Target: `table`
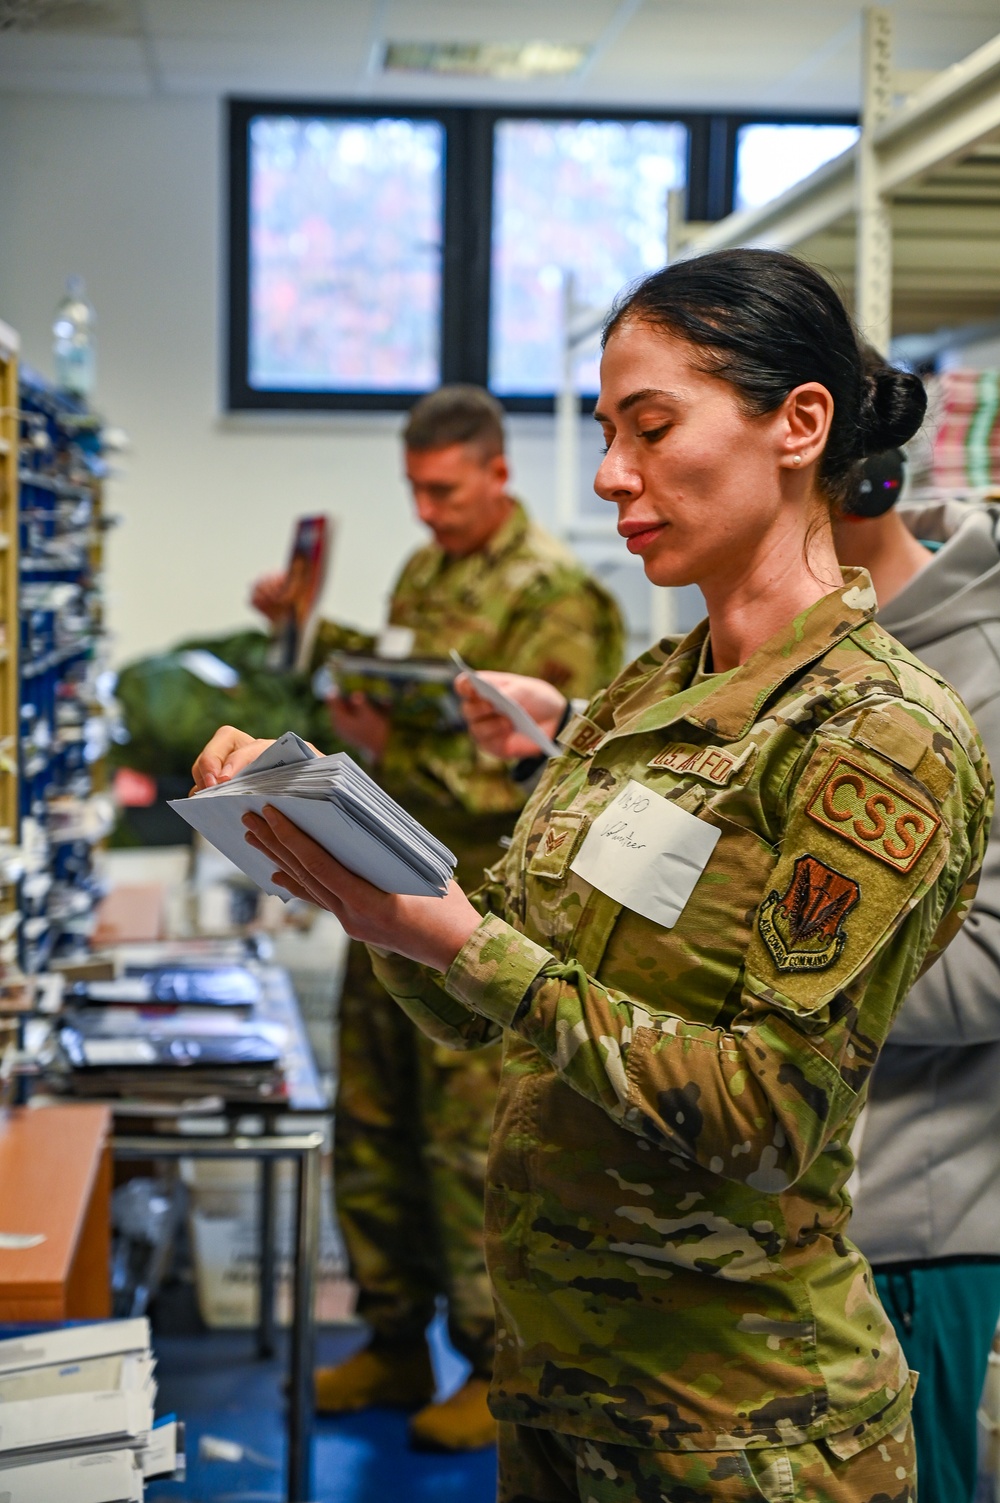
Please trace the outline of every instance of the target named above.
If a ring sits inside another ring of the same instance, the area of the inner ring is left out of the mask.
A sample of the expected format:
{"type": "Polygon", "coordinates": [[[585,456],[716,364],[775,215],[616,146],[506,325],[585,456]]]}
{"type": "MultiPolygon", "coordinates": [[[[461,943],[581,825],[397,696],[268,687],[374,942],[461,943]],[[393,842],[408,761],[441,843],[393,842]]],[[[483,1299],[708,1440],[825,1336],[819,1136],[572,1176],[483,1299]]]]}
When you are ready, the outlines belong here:
{"type": "MultiPolygon", "coordinates": [[[[292,1329],[290,1342],[287,1489],[287,1503],[307,1503],[311,1497],[314,1339],[314,1305],[319,1244],[321,1131],[300,1131],[286,1135],[277,1131],[280,1119],[325,1115],[329,1109],[288,974],[279,967],[253,964],[264,994],[248,1020],[281,1023],[287,1031],[280,1065],[287,1093],[280,1101],[213,1098],[166,1103],[141,1098],[107,1100],[98,1107],[49,1107],[31,1114],[43,1116],[62,1111],[100,1111],[114,1117],[113,1153],[116,1159],[173,1160],[188,1158],[253,1160],[261,1165],[260,1262],[261,1296],[257,1343],[260,1356],[272,1356],[275,1348],[274,1294],[275,1290],[276,1169],[279,1159],[290,1159],[297,1165],[292,1329]],[[255,1119],[262,1131],[253,1134],[244,1129],[248,1119],[255,1119]]],[[[224,959],[246,964],[247,956],[229,953],[222,947],[168,943],[119,947],[114,953],[121,964],[153,965],[172,961],[224,959]]]]}
{"type": "MultiPolygon", "coordinates": [[[[312,1454],[315,1276],[319,1244],[320,1208],[320,1158],[324,1135],[315,1132],[301,1135],[216,1138],[201,1138],[184,1135],[116,1136],[112,1142],[116,1159],[211,1158],[254,1159],[271,1168],[281,1158],[291,1159],[297,1164],[295,1249],[292,1326],[289,1359],[289,1404],[286,1503],[308,1503],[312,1495],[312,1454]]],[[[261,1305],[266,1302],[262,1268],[261,1305]]]]}
{"type": "Polygon", "coordinates": [[[16,1107],[0,1118],[0,1232],[44,1236],[43,1243],[20,1249],[0,1249],[0,1322],[58,1321],[77,1318],[106,1318],[111,1314],[110,1275],[111,1113],[105,1105],[73,1104],[38,1110],[16,1107]]]}

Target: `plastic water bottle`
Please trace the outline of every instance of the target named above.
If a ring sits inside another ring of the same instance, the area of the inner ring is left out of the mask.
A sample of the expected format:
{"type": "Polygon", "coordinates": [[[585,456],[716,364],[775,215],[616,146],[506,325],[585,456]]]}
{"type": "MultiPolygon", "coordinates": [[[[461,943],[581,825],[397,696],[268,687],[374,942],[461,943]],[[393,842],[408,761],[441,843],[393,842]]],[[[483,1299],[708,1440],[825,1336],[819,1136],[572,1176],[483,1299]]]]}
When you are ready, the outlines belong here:
{"type": "Polygon", "coordinates": [[[84,281],[81,276],[74,275],[67,278],[66,293],[58,306],[53,326],[53,349],[57,387],[83,401],[87,400],[92,392],[95,378],[96,322],[94,311],[86,296],[84,281]]]}

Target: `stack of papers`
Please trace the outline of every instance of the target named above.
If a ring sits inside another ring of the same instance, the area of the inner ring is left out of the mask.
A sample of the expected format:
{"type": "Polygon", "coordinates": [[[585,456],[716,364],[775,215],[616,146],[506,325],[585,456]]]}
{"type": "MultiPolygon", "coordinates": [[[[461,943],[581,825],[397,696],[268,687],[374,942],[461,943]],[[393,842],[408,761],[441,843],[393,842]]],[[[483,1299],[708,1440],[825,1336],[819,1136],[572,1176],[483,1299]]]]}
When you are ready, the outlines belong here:
{"type": "Polygon", "coordinates": [[[137,1010],[119,1006],[102,1009],[94,1007],[68,1014],[58,1033],[60,1076],[56,1083],[77,1096],[102,1099],[156,1096],[163,1099],[220,1093],[228,1099],[252,1102],[279,1099],[286,1093],[281,1066],[288,1031],[283,1025],[263,1020],[248,1020],[230,1011],[193,1016],[185,1011],[171,1016],[147,1016],[137,1010]]]}
{"type": "Polygon", "coordinates": [[[64,991],[65,1001],[76,1005],[106,1007],[117,1006],[168,1010],[214,1008],[249,1010],[262,999],[261,981],[246,967],[233,965],[213,966],[204,965],[169,965],[147,968],[129,967],[125,975],[102,980],[77,981],[69,984],[64,991]]]}
{"type": "Polygon", "coordinates": [[[373,704],[409,727],[445,733],[465,730],[459,699],[452,688],[457,671],[448,660],[407,657],[403,658],[341,651],[331,655],[326,666],[314,680],[314,688],[321,690],[320,697],[327,699],[332,691],[344,695],[360,691],[373,704]]]}
{"type": "Polygon", "coordinates": [[[172,1418],[157,1426],[153,1416],[156,1387],[146,1319],[78,1326],[0,1342],[0,1469],[4,1503],[48,1503],[64,1498],[80,1503],[142,1503],[146,1477],[183,1477],[183,1428],[172,1418]]]}
{"type": "Polygon", "coordinates": [[[394,801],[345,752],[318,758],[298,736],[287,733],[235,779],[182,800],[171,801],[171,807],[266,892],[288,898],[287,891],[272,883],[273,860],[246,843],[242,816],[272,805],[348,869],[385,892],[442,897],[455,869],[456,857],[394,801]]]}

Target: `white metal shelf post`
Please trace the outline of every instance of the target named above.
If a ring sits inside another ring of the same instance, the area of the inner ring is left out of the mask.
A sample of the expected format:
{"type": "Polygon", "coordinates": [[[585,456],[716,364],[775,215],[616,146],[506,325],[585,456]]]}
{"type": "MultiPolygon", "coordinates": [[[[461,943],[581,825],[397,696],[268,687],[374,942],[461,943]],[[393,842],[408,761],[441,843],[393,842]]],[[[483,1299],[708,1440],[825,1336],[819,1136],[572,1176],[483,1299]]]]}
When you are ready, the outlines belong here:
{"type": "Polygon", "coordinates": [[[892,18],[885,8],[869,7],[864,11],[862,101],[862,130],[857,149],[856,316],[861,333],[882,353],[887,355],[892,331],[892,206],[882,187],[876,143],[877,130],[889,116],[893,103],[892,18]]]}
{"type": "Polygon", "coordinates": [[[576,310],[576,277],[571,271],[563,271],[561,294],[561,358],[560,383],[556,398],[556,463],[555,512],[558,535],[566,539],[571,535],[579,507],[580,471],[579,397],[576,388],[577,347],[574,341],[574,321],[576,310]]]}

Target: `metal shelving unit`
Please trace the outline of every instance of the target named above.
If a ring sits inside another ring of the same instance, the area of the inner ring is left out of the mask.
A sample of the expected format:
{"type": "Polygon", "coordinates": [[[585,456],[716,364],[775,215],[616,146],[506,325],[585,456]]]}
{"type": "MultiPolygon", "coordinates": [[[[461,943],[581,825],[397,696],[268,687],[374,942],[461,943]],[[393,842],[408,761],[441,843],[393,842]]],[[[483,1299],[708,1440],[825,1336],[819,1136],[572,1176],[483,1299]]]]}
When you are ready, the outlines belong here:
{"type": "Polygon", "coordinates": [[[16,882],[20,874],[18,747],[19,711],[18,524],[19,507],[18,478],[19,430],[18,368],[19,336],[5,324],[0,323],[0,976],[17,957],[16,929],[19,913],[16,882]]]}
{"type": "MultiPolygon", "coordinates": [[[[712,223],[684,222],[682,190],[670,192],[667,215],[667,260],[739,246],[791,250],[836,280],[851,301],[862,333],[885,352],[893,335],[926,335],[973,326],[983,335],[1000,330],[1000,34],[958,63],[911,89],[912,79],[895,73],[892,58],[892,15],[886,8],[870,7],[864,11],[861,136],[855,145],[771,202],[712,223]]],[[[556,485],[560,531],[574,543],[595,531],[580,513],[579,401],[574,377],[579,360],[595,346],[608,309],[578,306],[569,278],[564,297],[562,382],[557,398],[556,485]]],[[[675,591],[655,591],[662,632],[673,628],[675,591]]]]}
{"type": "Polygon", "coordinates": [[[25,974],[39,973],[53,961],[77,959],[87,952],[100,892],[93,866],[93,849],[110,828],[112,809],[103,789],[101,766],[108,739],[110,706],[102,689],[105,649],[101,576],[104,536],[102,426],[98,417],[36,376],[21,375],[18,400],[20,412],[19,613],[21,664],[19,679],[20,832],[24,872],[20,887],[19,961],[25,974]]]}
{"type": "Polygon", "coordinates": [[[1000,34],[960,62],[927,80],[916,92],[906,93],[892,67],[892,16],[885,8],[869,8],[864,15],[861,137],[853,147],[772,202],[712,224],[675,224],[670,235],[679,252],[688,255],[737,246],[788,249],[835,275],[853,298],[858,323],[870,341],[885,350],[891,335],[929,333],[939,328],[997,320],[1000,312],[1000,34]]]}

